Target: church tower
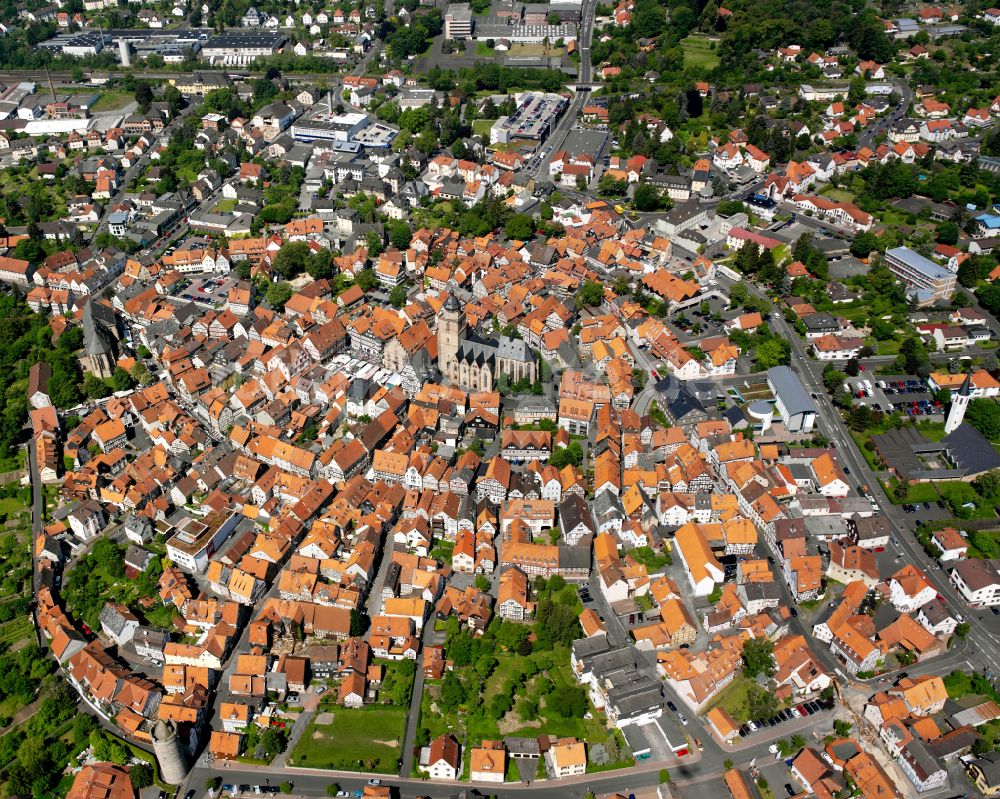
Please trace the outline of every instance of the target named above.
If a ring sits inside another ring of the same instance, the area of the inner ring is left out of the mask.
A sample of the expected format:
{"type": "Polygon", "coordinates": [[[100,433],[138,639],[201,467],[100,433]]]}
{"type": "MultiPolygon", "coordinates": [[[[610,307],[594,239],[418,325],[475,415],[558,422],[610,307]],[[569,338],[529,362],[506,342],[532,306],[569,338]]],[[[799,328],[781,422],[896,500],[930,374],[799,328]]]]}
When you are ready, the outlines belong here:
{"type": "Polygon", "coordinates": [[[944,430],[945,434],[949,434],[955,430],[963,421],[968,406],[971,399],[971,377],[967,374],[960,389],[957,394],[953,393],[951,399],[951,405],[945,423],[944,430]]]}
{"type": "Polygon", "coordinates": [[[437,326],[438,362],[438,368],[442,375],[453,380],[457,378],[457,357],[464,326],[464,315],[460,304],[454,294],[450,294],[439,315],[437,326]]]}

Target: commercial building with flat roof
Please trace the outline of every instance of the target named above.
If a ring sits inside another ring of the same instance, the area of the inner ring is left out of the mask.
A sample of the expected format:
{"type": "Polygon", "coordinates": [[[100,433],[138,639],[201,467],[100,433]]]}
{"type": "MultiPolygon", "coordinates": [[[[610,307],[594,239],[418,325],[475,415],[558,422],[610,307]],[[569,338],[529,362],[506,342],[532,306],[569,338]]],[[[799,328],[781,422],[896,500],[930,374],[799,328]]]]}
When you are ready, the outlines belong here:
{"type": "Polygon", "coordinates": [[[471,38],[473,29],[472,9],[468,3],[454,3],[449,6],[444,19],[445,25],[445,38],[452,40],[462,40],[471,38]]]}
{"type": "Polygon", "coordinates": [[[353,141],[369,124],[369,115],[362,113],[347,113],[339,114],[330,112],[328,105],[320,103],[312,113],[295,121],[292,126],[292,134],[295,139],[301,141],[313,141],[318,140],[342,142],[353,141]]]}
{"type": "Polygon", "coordinates": [[[937,301],[950,299],[956,287],[956,274],[937,264],[909,248],[901,246],[886,251],[884,260],[889,270],[904,282],[909,290],[908,294],[920,305],[927,305],[937,301]]]}
{"type": "Polygon", "coordinates": [[[211,37],[203,46],[202,57],[209,62],[239,65],[246,64],[257,58],[272,55],[280,50],[288,40],[287,34],[257,31],[230,31],[211,37]]]}
{"type": "Polygon", "coordinates": [[[546,138],[567,103],[565,98],[557,94],[525,92],[518,99],[518,108],[508,117],[502,117],[491,127],[491,143],[508,143],[514,139],[528,139],[541,141],[546,138]]]}
{"type": "Polygon", "coordinates": [[[776,400],[776,407],[787,430],[793,433],[806,433],[813,430],[818,409],[799,379],[788,366],[778,366],[767,370],[767,383],[776,400]]]}

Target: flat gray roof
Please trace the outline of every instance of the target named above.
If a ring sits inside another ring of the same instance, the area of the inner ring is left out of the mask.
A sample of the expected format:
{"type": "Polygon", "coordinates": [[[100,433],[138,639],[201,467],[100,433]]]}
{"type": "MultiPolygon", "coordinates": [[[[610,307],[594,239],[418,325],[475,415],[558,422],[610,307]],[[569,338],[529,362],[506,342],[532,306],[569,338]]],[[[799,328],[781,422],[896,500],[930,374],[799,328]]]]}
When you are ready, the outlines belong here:
{"type": "Polygon", "coordinates": [[[799,379],[789,367],[784,365],[771,368],[767,372],[767,377],[773,391],[780,399],[782,403],[790,414],[817,412],[816,406],[806,391],[799,379]]]}
{"type": "Polygon", "coordinates": [[[897,260],[902,263],[934,280],[944,280],[953,274],[948,270],[931,261],[922,255],[904,246],[899,246],[886,251],[886,256],[897,260]]]}

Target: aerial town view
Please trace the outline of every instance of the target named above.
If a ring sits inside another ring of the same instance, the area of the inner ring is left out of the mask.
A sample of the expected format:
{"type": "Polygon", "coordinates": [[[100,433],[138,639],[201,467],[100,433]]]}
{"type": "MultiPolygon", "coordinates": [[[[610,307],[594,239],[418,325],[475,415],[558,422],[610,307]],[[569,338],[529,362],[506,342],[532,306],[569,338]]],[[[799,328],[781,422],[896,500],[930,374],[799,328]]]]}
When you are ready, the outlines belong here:
{"type": "Polygon", "coordinates": [[[247,799],[264,796],[421,799],[1000,799],[1000,9],[983,0],[9,0],[0,10],[0,799],[247,799]]]}

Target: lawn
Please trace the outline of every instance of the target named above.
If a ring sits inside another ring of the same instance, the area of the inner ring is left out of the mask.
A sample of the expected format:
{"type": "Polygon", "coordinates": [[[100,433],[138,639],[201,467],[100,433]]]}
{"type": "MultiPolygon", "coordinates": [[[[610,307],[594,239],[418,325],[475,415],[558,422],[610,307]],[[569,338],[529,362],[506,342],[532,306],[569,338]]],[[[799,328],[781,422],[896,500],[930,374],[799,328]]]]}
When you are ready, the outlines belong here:
{"type": "Polygon", "coordinates": [[[134,102],[134,96],[126,92],[102,92],[98,100],[90,109],[92,113],[99,113],[119,110],[134,102]]]}
{"type": "Polygon", "coordinates": [[[695,36],[689,36],[680,42],[684,55],[684,67],[703,67],[711,70],[719,64],[719,58],[716,50],[710,48],[710,42],[707,38],[695,36]]]}
{"type": "Polygon", "coordinates": [[[924,420],[916,423],[916,426],[920,433],[933,442],[937,442],[943,439],[946,435],[943,422],[936,422],[924,420]]]}
{"type": "Polygon", "coordinates": [[[910,485],[906,498],[898,501],[895,498],[894,490],[897,482],[894,478],[885,482],[884,487],[887,495],[894,504],[922,503],[924,502],[933,503],[937,501],[940,497],[933,483],[921,483],[910,485]]]}
{"type": "Polygon", "coordinates": [[[485,41],[476,41],[476,56],[483,58],[492,58],[495,53],[494,49],[487,46],[485,41]]]}
{"type": "Polygon", "coordinates": [[[740,674],[725,688],[719,694],[706,711],[714,707],[720,707],[727,711],[734,720],[740,723],[744,723],[749,719],[747,706],[748,690],[752,681],[740,674]]]}
{"type": "Polygon", "coordinates": [[[970,484],[959,481],[946,481],[935,484],[942,497],[955,513],[961,506],[967,503],[973,503],[975,508],[968,509],[968,518],[989,519],[996,518],[996,509],[994,504],[980,496],[970,484]]]}
{"type": "Polygon", "coordinates": [[[405,729],[406,708],[389,705],[374,705],[359,709],[351,709],[335,706],[327,706],[327,710],[320,709],[307,727],[296,748],[289,758],[289,764],[313,768],[328,768],[392,774],[397,772],[403,734],[405,729]],[[326,712],[332,713],[332,723],[319,725],[316,719],[326,712]]]}
{"type": "Polygon", "coordinates": [[[485,136],[489,136],[491,129],[496,120],[486,119],[478,119],[473,121],[473,133],[476,135],[485,136]]]}
{"type": "Polygon", "coordinates": [[[557,47],[553,44],[549,44],[548,48],[543,44],[512,44],[507,55],[511,57],[533,57],[549,55],[550,56],[562,56],[565,52],[565,48],[557,47]]]}
{"type": "Polygon", "coordinates": [[[214,213],[231,213],[235,208],[237,204],[237,200],[233,198],[231,199],[224,199],[217,204],[213,210],[214,213]]]}
{"type": "Polygon", "coordinates": [[[823,188],[820,193],[832,200],[840,202],[854,202],[854,194],[851,192],[844,189],[834,188],[828,186],[823,188]]]}
{"type": "Polygon", "coordinates": [[[9,518],[16,514],[29,512],[29,508],[17,497],[0,498],[0,515],[9,518]]]}
{"type": "Polygon", "coordinates": [[[897,339],[891,339],[877,342],[877,355],[898,355],[901,342],[897,339]]]}

